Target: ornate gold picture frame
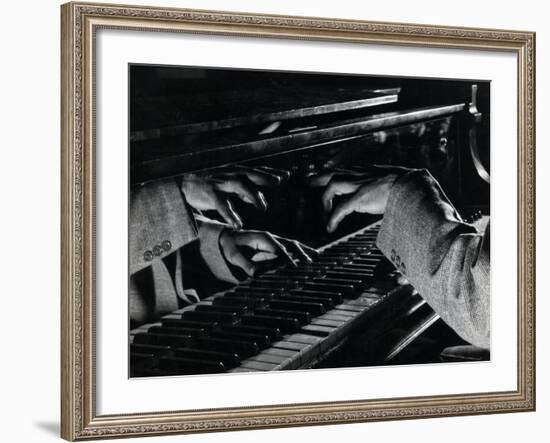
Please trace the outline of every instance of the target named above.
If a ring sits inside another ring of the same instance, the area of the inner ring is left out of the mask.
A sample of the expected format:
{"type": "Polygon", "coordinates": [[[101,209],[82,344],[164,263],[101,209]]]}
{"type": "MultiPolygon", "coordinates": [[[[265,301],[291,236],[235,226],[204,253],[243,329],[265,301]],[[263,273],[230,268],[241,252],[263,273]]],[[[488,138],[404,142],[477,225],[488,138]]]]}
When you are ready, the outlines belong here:
{"type": "Polygon", "coordinates": [[[84,3],[76,2],[62,5],[62,58],[61,62],[62,84],[62,197],[62,298],[61,435],[69,441],[103,438],[188,433],[343,423],[527,411],[535,410],[535,33],[529,32],[311,18],[84,3]],[[518,201],[517,224],[517,390],[383,399],[348,400],[324,402],[173,411],[169,410],[138,414],[130,411],[117,415],[98,415],[96,408],[96,249],[103,247],[96,240],[95,90],[97,81],[94,62],[96,54],[96,32],[100,29],[200,34],[234,37],[253,37],[365,44],[378,44],[430,48],[467,49],[513,53],[517,56],[517,162],[517,189],[518,201]]]}

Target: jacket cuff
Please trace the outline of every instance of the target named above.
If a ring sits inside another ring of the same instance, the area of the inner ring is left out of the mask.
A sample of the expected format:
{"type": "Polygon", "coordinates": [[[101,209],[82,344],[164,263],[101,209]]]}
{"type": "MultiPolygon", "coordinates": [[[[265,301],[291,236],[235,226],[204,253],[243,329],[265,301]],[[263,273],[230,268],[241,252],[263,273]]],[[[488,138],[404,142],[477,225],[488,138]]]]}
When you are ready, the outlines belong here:
{"type": "Polygon", "coordinates": [[[413,170],[397,178],[391,188],[390,192],[384,213],[380,230],[377,239],[377,246],[388,259],[395,265],[397,270],[403,273],[406,273],[406,267],[401,261],[397,262],[396,241],[403,230],[403,223],[411,223],[411,220],[406,220],[405,208],[410,207],[410,201],[407,206],[403,206],[409,201],[407,197],[411,192],[411,183],[417,170],[413,170]],[[413,176],[411,180],[411,173],[413,176]]]}
{"type": "Polygon", "coordinates": [[[210,270],[217,279],[232,283],[238,283],[239,281],[232,273],[224,256],[220,246],[220,237],[224,230],[230,227],[229,226],[218,222],[198,217],[199,227],[199,232],[200,252],[210,270]]]}
{"type": "Polygon", "coordinates": [[[377,242],[378,247],[393,263],[397,269],[404,274],[432,273],[436,272],[449,250],[451,244],[460,234],[477,232],[473,226],[463,223],[457,211],[447,198],[439,185],[427,170],[414,170],[399,177],[394,183],[391,189],[377,242]]]}
{"type": "Polygon", "coordinates": [[[174,180],[165,180],[133,188],[130,194],[129,241],[130,273],[133,274],[153,264],[153,262],[161,260],[183,246],[197,239],[197,226],[183,195],[174,180]]]}

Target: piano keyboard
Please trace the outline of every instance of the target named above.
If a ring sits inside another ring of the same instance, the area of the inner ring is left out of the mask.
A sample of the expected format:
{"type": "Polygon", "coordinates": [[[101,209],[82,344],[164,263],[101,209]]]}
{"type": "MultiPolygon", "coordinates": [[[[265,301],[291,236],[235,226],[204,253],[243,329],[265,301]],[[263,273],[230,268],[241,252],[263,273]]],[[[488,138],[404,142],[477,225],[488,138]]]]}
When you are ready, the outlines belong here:
{"type": "Polygon", "coordinates": [[[319,257],[309,264],[299,264],[297,268],[278,269],[246,281],[232,288],[165,316],[158,323],[144,325],[130,332],[131,376],[148,376],[284,370],[312,367],[341,345],[352,331],[368,326],[373,314],[383,306],[386,312],[393,302],[412,296],[411,286],[396,286],[393,268],[374,244],[381,222],[377,222],[324,247],[319,249],[319,257]]]}

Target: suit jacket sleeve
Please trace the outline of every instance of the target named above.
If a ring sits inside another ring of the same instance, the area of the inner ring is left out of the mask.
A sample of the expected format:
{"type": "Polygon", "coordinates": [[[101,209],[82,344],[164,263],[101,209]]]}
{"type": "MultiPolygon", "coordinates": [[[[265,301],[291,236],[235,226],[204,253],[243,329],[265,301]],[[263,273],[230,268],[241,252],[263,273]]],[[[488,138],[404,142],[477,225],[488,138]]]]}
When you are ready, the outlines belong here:
{"type": "Polygon", "coordinates": [[[198,237],[198,231],[192,214],[188,209],[184,197],[174,180],[165,180],[133,188],[130,198],[129,254],[131,275],[151,265],[156,261],[160,260],[198,237]]]}
{"type": "Polygon", "coordinates": [[[484,233],[478,233],[474,226],[463,222],[435,179],[425,170],[416,170],[401,176],[392,186],[377,243],[380,249],[407,278],[426,300],[437,314],[464,339],[477,346],[489,348],[490,343],[490,261],[489,224],[484,233]]]}
{"type": "Polygon", "coordinates": [[[225,258],[221,249],[220,242],[220,237],[225,229],[231,229],[228,225],[209,219],[201,215],[196,216],[199,227],[200,252],[205,262],[215,277],[221,280],[231,283],[238,283],[239,281],[230,270],[230,267],[225,258]]]}

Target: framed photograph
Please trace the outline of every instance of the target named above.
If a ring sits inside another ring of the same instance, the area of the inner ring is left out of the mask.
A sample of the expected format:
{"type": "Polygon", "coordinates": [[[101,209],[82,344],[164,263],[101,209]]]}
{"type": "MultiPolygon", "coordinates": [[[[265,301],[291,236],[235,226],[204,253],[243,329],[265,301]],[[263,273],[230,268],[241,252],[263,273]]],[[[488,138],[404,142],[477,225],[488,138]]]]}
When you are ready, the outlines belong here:
{"type": "Polygon", "coordinates": [[[535,34],[528,32],[82,3],[62,5],[62,438],[73,440],[356,422],[535,410],[535,34]]]}

